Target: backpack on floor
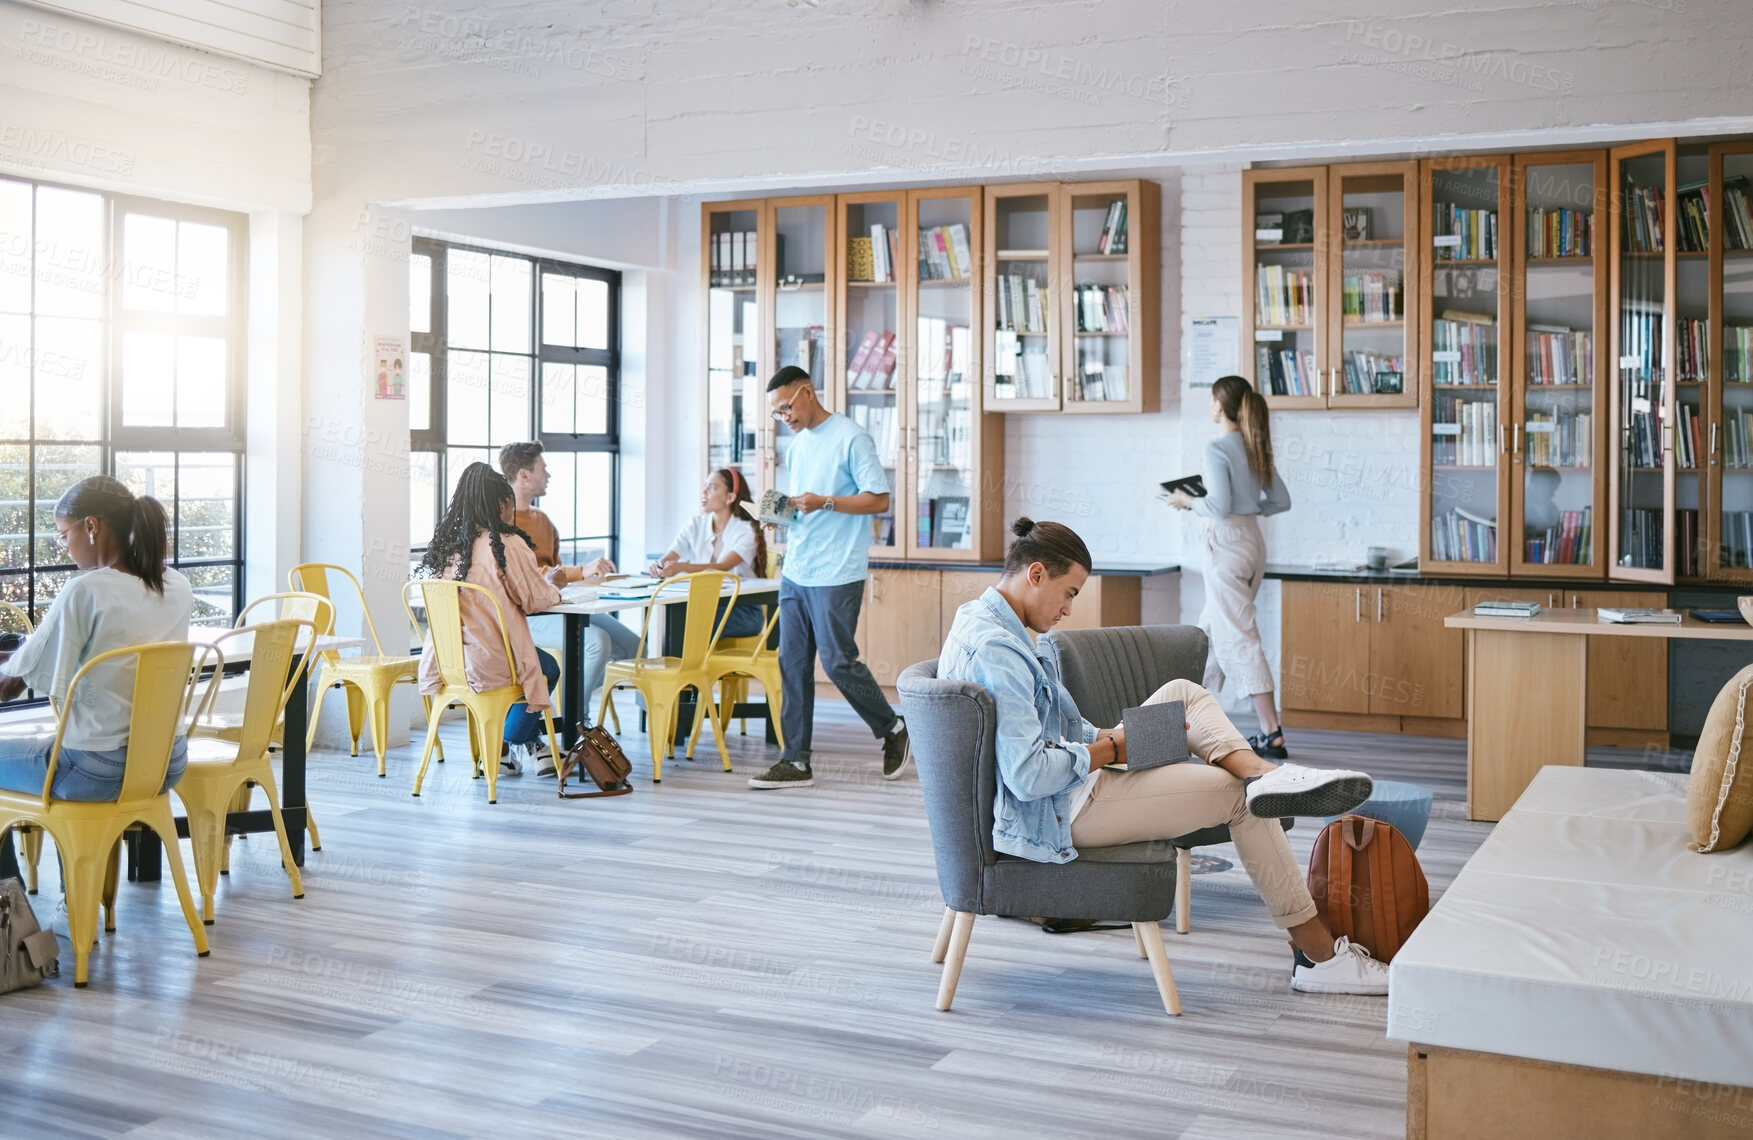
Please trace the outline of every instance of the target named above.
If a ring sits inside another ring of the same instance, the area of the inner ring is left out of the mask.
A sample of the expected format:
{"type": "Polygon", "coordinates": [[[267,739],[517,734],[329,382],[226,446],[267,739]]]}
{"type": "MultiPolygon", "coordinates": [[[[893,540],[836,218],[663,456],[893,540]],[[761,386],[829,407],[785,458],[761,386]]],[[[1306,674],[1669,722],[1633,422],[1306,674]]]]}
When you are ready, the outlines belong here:
{"type": "Polygon", "coordinates": [[[1308,885],[1318,912],[1334,936],[1345,936],[1383,962],[1389,962],[1429,910],[1428,884],[1409,841],[1390,824],[1350,814],[1327,825],[1318,836],[1311,856],[1308,885]]]}
{"type": "Polygon", "coordinates": [[[23,883],[15,878],[0,880],[0,993],[36,986],[47,978],[58,974],[58,940],[52,931],[40,928],[26,895],[23,883]]]}

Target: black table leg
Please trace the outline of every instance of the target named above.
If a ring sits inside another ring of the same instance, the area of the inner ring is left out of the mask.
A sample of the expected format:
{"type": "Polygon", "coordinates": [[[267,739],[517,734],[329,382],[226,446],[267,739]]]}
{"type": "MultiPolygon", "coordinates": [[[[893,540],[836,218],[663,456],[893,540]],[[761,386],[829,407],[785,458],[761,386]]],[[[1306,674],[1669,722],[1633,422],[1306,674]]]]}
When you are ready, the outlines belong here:
{"type": "Polygon", "coordinates": [[[576,742],[578,737],[578,725],[586,719],[588,710],[583,707],[589,695],[583,692],[584,631],[589,625],[589,614],[567,613],[563,615],[564,658],[562,680],[562,696],[563,718],[561,728],[562,745],[569,750],[576,742]]]}
{"type": "MultiPolygon", "coordinates": [[[[312,679],[306,674],[290,694],[284,713],[282,768],[280,795],[282,807],[281,811],[294,863],[302,868],[305,862],[307,799],[306,779],[309,694],[312,679]]],[[[295,673],[300,669],[301,659],[295,656],[291,666],[295,673]]]]}

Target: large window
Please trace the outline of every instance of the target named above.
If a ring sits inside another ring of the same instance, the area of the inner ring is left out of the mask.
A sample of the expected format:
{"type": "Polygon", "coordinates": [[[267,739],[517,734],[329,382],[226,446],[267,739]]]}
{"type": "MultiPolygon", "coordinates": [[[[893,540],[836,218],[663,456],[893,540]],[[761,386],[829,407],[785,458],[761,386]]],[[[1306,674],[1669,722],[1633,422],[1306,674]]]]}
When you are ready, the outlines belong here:
{"type": "Polygon", "coordinates": [[[601,554],[618,559],[619,341],[619,272],[416,238],[411,259],[410,301],[411,548],[423,549],[463,467],[477,459],[497,467],[497,452],[506,443],[540,439],[552,482],[539,504],[559,531],[563,559],[580,562],[601,554]]]}
{"type": "Polygon", "coordinates": [[[227,623],[237,611],[242,578],[241,487],[245,218],[235,214],[12,179],[0,179],[0,597],[40,617],[76,567],[57,546],[53,510],[62,493],[81,478],[107,472],[163,502],[172,520],[170,559],[194,585],[197,622],[227,623]]]}

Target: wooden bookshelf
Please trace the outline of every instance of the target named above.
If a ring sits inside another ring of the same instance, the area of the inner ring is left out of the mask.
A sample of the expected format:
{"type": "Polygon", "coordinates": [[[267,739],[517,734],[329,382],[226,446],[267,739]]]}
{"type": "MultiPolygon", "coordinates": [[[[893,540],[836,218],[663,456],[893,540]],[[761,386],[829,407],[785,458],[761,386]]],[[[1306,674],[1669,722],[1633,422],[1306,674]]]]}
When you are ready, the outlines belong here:
{"type": "Polygon", "coordinates": [[[1158,343],[1162,318],[1158,301],[1160,282],[1160,186],[1150,180],[1062,184],[1059,194],[1057,243],[1064,252],[1057,300],[1061,330],[1062,410],[1068,413],[1118,414],[1156,412],[1160,406],[1161,375],[1158,343]],[[1125,252],[1101,252],[1100,241],[1116,208],[1124,210],[1125,252]],[[1116,317],[1124,320],[1124,330],[1110,328],[1116,317]]]}
{"type": "Polygon", "coordinates": [[[1512,258],[1513,228],[1505,224],[1513,209],[1510,157],[1424,159],[1419,169],[1419,381],[1422,391],[1420,419],[1425,476],[1420,497],[1420,569],[1425,573],[1507,575],[1510,549],[1511,407],[1513,336],[1509,335],[1511,292],[1503,283],[1512,258]]]}
{"type": "Polygon", "coordinates": [[[1421,294],[1418,285],[1418,164],[1414,161],[1353,163],[1329,167],[1326,232],[1329,238],[1325,346],[1325,395],[1327,408],[1412,408],[1420,402],[1416,369],[1420,331],[1421,294]],[[1347,238],[1347,215],[1377,236],[1361,239],[1347,238]],[[1368,319],[1362,314],[1369,309],[1390,314],[1386,319],[1368,319]],[[1347,314],[1348,296],[1360,312],[1347,314]]]}
{"type": "Polygon", "coordinates": [[[702,261],[705,290],[701,332],[707,364],[706,461],[707,471],[730,467],[742,473],[756,496],[771,485],[772,423],[767,411],[765,385],[771,371],[760,276],[771,255],[772,241],[762,200],[705,203],[701,208],[702,261]]]}
{"type": "Polygon", "coordinates": [[[1328,205],[1330,174],[1326,166],[1244,170],[1242,177],[1242,280],[1245,294],[1240,325],[1241,374],[1250,378],[1273,410],[1323,409],[1327,407],[1325,387],[1330,337],[1328,258],[1332,243],[1328,205]],[[1305,306],[1309,320],[1285,320],[1275,310],[1287,301],[1292,282],[1312,295],[1305,306]],[[1285,219],[1295,222],[1294,236],[1300,236],[1305,211],[1310,240],[1285,241],[1285,219]],[[1286,362],[1295,363],[1295,377],[1287,376],[1286,362]],[[1258,224],[1277,217],[1277,225],[1258,224]]]}
{"type": "Polygon", "coordinates": [[[1708,252],[1708,358],[1710,373],[1703,385],[1705,443],[1699,453],[1706,466],[1705,501],[1708,505],[1703,572],[1711,581],[1753,582],[1753,444],[1747,429],[1753,426],[1753,373],[1753,283],[1740,265],[1730,275],[1727,265],[1753,255],[1753,234],[1743,233],[1741,204],[1753,193],[1753,141],[1712,144],[1707,155],[1708,199],[1712,208],[1708,252]],[[1728,202],[1730,187],[1738,189],[1737,203],[1728,202]],[[1731,241],[1745,241],[1750,248],[1731,248],[1731,241]],[[1736,214],[1737,224],[1730,225],[1730,210],[1736,214]]]}
{"type": "Polygon", "coordinates": [[[987,412],[1027,413],[1060,411],[1063,350],[1053,283],[1065,279],[1064,250],[1054,241],[1061,207],[1058,183],[1043,182],[988,186],[984,193],[983,264],[989,268],[982,293],[981,335],[984,351],[983,369],[984,405],[987,412]],[[1014,319],[1008,293],[1001,297],[1012,277],[1025,288],[1031,281],[1049,309],[1037,325],[1014,319]]]}

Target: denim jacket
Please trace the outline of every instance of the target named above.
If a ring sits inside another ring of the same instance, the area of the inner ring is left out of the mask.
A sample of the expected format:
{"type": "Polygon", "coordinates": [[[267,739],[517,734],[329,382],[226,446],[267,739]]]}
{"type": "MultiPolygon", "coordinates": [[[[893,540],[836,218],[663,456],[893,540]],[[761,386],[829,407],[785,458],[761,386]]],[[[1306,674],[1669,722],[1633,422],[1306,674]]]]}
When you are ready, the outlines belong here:
{"type": "Polygon", "coordinates": [[[997,710],[996,743],[998,782],[993,838],[996,851],[1040,862],[1065,863],[1077,857],[1070,837],[1071,797],[1090,773],[1088,744],[1096,738],[1097,728],[1083,719],[1063,684],[1056,650],[1035,643],[1005,598],[991,587],[978,598],[960,606],[940,654],[939,673],[941,678],[977,683],[991,694],[997,710]]]}

